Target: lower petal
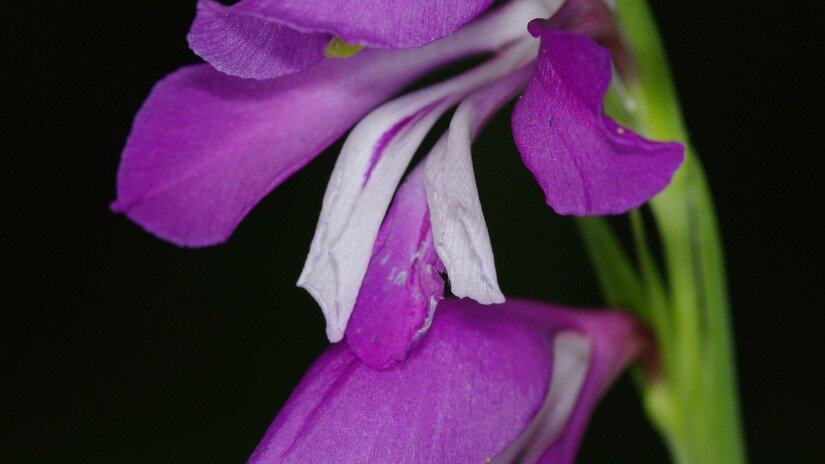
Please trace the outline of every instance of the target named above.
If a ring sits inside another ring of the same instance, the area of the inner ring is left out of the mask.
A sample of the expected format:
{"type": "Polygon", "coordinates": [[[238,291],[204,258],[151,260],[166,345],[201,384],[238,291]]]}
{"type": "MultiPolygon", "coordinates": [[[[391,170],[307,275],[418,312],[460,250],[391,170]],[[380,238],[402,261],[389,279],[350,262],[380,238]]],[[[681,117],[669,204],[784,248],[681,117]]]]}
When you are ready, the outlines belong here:
{"type": "Polygon", "coordinates": [[[431,322],[437,305],[443,294],[444,282],[439,272],[444,270],[434,248],[423,178],[423,165],[413,170],[398,190],[383,222],[374,246],[371,259],[346,329],[346,342],[363,362],[374,368],[387,368],[406,358],[411,347],[424,336],[431,322]]]}
{"type": "Polygon", "coordinates": [[[388,369],[374,370],[359,360],[347,344],[332,345],[312,367],[279,414],[250,459],[249,463],[402,462],[461,463],[504,462],[510,452],[556,463],[572,463],[595,400],[645,342],[648,333],[627,314],[605,311],[593,312],[562,309],[539,303],[512,299],[492,310],[469,300],[442,300],[429,335],[407,360],[388,369]]]}

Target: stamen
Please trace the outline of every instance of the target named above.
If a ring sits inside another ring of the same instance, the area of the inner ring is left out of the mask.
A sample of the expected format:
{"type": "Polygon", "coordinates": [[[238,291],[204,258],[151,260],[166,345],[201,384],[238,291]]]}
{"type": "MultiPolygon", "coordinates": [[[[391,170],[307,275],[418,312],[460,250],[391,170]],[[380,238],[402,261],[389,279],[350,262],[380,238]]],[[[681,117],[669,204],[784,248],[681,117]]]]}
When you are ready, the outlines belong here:
{"type": "Polygon", "coordinates": [[[349,58],[355,55],[363,49],[364,45],[356,45],[347,43],[338,37],[334,37],[324,49],[324,54],[326,58],[337,59],[349,58]]]}

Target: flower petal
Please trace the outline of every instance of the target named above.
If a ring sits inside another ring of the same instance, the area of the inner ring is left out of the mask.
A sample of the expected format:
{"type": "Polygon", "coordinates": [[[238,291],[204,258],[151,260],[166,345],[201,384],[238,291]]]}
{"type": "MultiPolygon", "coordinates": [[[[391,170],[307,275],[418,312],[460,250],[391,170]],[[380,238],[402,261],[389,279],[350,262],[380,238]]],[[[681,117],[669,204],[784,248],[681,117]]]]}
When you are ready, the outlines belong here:
{"type": "Polygon", "coordinates": [[[224,75],[205,65],[186,67],[168,76],[157,84],[137,115],[123,154],[118,174],[117,199],[112,206],[159,237],[183,246],[205,246],[225,241],[250,209],[266,194],[317,155],[373,107],[422,75],[443,64],[478,52],[477,30],[422,48],[394,52],[367,50],[347,60],[327,60],[304,72],[266,81],[245,80],[224,75]]]}
{"type": "Polygon", "coordinates": [[[424,334],[429,327],[436,305],[443,295],[444,282],[439,272],[444,270],[434,249],[423,177],[423,165],[419,165],[400,186],[383,222],[374,246],[371,259],[345,332],[347,343],[363,362],[374,368],[387,368],[406,358],[408,351],[424,334]]]}
{"type": "Polygon", "coordinates": [[[282,24],[269,20],[258,11],[254,1],[243,0],[231,6],[224,6],[214,0],[199,0],[196,17],[189,32],[187,39],[193,51],[221,72],[239,77],[261,79],[271,78],[299,71],[319,62],[324,59],[324,49],[333,36],[326,33],[304,33],[282,24]]]}
{"type": "Polygon", "coordinates": [[[304,269],[297,284],[310,292],[322,308],[327,321],[327,335],[332,342],[341,340],[369,262],[375,239],[382,220],[400,179],[421,142],[431,127],[444,112],[469,93],[525,65],[535,54],[535,44],[530,41],[522,41],[506,49],[483,65],[442,83],[404,96],[373,111],[355,127],[345,143],[329,182],[317,228],[304,269]]]}
{"type": "MultiPolygon", "coordinates": [[[[493,464],[508,464],[516,462],[538,462],[538,458],[545,453],[548,445],[556,442],[564,433],[581,392],[592,358],[592,344],[584,335],[571,331],[564,331],[555,336],[553,350],[553,373],[549,390],[542,405],[531,422],[518,437],[503,451],[489,461],[493,464]]],[[[566,461],[553,461],[554,463],[572,461],[572,457],[566,461]]]]}
{"type": "MultiPolygon", "coordinates": [[[[409,35],[415,27],[415,16],[406,16],[412,11],[424,15],[422,26],[429,21],[437,21],[440,27],[450,28],[449,24],[426,12],[429,10],[440,10],[446,7],[430,0],[403,1],[401,9],[383,0],[366,0],[382,4],[379,10],[364,4],[363,0],[347,5],[335,0],[288,2],[274,2],[270,0],[242,0],[230,6],[223,6],[215,0],[199,0],[198,13],[188,36],[190,48],[221,72],[240,77],[265,79],[297,72],[323,60],[325,48],[336,35],[348,42],[383,48],[404,48],[421,46],[434,40],[425,35],[409,35]],[[400,27],[382,29],[376,25],[384,21],[401,21],[400,27]],[[375,40],[359,40],[360,33],[355,33],[352,25],[375,40]],[[352,7],[344,14],[335,8],[352,7]]],[[[481,18],[461,33],[465,38],[473,36],[478,51],[491,51],[524,34],[523,23],[537,16],[547,16],[558,0],[516,0],[481,18]]],[[[477,10],[473,17],[487,8],[477,1],[463,0],[468,12],[477,10]]],[[[450,5],[449,20],[460,21],[460,15],[455,14],[456,5],[450,5]]]]}
{"type": "Polygon", "coordinates": [[[398,51],[366,50],[347,60],[327,60],[303,72],[266,81],[250,81],[226,76],[206,66],[186,67],[168,76],[157,84],[137,115],[123,154],[118,174],[117,199],[112,205],[113,211],[122,212],[156,236],[184,246],[205,246],[225,241],[240,221],[261,198],[323,150],[373,107],[429,71],[452,61],[494,49],[526,34],[519,22],[535,16],[540,9],[533,3],[517,2],[491,12],[449,38],[422,48],[398,51]]]}
{"type": "Polygon", "coordinates": [[[640,354],[648,356],[646,350],[653,343],[650,333],[640,323],[627,313],[618,311],[577,311],[550,309],[546,304],[524,300],[508,299],[508,309],[541,325],[546,331],[563,330],[554,340],[557,346],[562,345],[564,350],[554,355],[553,382],[545,402],[528,429],[492,462],[501,464],[509,462],[508,456],[519,455],[527,462],[536,462],[535,458],[541,457],[537,462],[545,464],[573,463],[590,417],[599,399],[627,365],[640,354]],[[589,366],[582,382],[580,366],[586,359],[589,366]],[[580,384],[579,392],[573,405],[571,391],[580,384]],[[582,333],[587,337],[587,341],[581,339],[582,333]],[[563,425],[558,424],[563,417],[563,425]]]}
{"type": "Polygon", "coordinates": [[[647,332],[633,319],[624,313],[565,310],[538,303],[513,300],[492,310],[468,300],[442,300],[429,334],[407,360],[388,369],[375,370],[360,361],[347,344],[332,345],[312,367],[279,414],[250,459],[249,463],[397,462],[476,463],[513,449],[512,445],[521,445],[525,456],[546,456],[560,448],[558,463],[572,463],[577,443],[567,437],[580,437],[593,405],[582,402],[600,394],[605,386],[641,347],[647,332]]]}
{"type": "Polygon", "coordinates": [[[244,6],[303,32],[332,34],[341,37],[345,42],[381,48],[398,48],[419,47],[451,34],[476,17],[489,7],[493,0],[459,0],[448,2],[439,0],[242,0],[244,6]]]}
{"type": "Polygon", "coordinates": [[[541,48],[538,65],[522,97],[516,105],[512,119],[514,137],[523,160],[544,190],[548,204],[559,214],[586,215],[618,214],[639,206],[664,188],[683,159],[684,146],[674,142],[661,143],[647,140],[620,126],[603,114],[602,100],[611,78],[610,54],[586,37],[562,31],[546,30],[541,35],[541,48]]]}
{"type": "Polygon", "coordinates": [[[566,0],[558,10],[548,19],[535,19],[529,23],[528,28],[534,36],[539,37],[544,30],[551,29],[562,30],[587,36],[600,45],[609,49],[613,63],[619,75],[623,77],[632,76],[635,72],[630,53],[625,44],[612,6],[604,0],[566,0]]]}
{"type": "Polygon", "coordinates": [[[445,140],[439,141],[427,158],[425,176],[430,214],[436,250],[449,275],[452,293],[460,297],[469,297],[483,304],[504,303],[504,297],[499,288],[492,249],[477,190],[471,158],[471,145],[489,118],[518,93],[530,75],[532,67],[528,66],[505,78],[482,89],[471,95],[460,104],[453,117],[445,140]]]}

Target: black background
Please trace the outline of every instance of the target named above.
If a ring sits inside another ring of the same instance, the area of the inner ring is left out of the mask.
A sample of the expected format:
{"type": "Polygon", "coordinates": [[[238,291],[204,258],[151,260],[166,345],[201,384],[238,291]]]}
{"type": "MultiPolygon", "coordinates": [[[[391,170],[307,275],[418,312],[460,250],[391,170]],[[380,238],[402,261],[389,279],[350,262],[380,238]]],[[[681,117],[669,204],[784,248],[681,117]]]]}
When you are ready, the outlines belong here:
{"type": "MultiPolygon", "coordinates": [[[[2,394],[0,406],[0,462],[228,463],[244,461],[307,367],[325,346],[322,315],[308,294],[294,286],[307,251],[338,144],[282,185],[250,214],[226,245],[202,250],[180,249],[155,239],[124,218],[108,212],[119,154],[136,110],[156,79],[184,64],[197,62],[184,41],[194,10],[194,0],[128,2],[33,2],[4,8],[3,135],[3,251],[2,394]]],[[[654,2],[693,140],[706,166],[718,208],[727,253],[748,448],[753,462],[822,462],[822,315],[822,170],[816,167],[823,155],[821,74],[822,44],[816,32],[821,15],[803,2],[654,2]]],[[[512,144],[506,115],[495,119],[476,145],[476,172],[496,254],[501,286],[506,293],[576,305],[598,305],[600,300],[572,221],[552,214],[512,144]]],[[[624,377],[599,407],[580,454],[581,462],[666,462],[665,449],[643,418],[632,383],[624,377]]]]}

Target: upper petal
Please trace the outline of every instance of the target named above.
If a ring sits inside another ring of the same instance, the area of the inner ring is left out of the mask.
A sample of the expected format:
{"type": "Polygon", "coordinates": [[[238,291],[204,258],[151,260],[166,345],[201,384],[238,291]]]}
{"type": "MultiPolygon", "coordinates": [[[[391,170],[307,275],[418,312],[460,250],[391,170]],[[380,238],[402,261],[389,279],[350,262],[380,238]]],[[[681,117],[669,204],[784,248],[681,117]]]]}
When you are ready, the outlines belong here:
{"type": "Polygon", "coordinates": [[[443,295],[444,282],[438,271],[444,271],[434,248],[423,178],[423,166],[419,165],[407,178],[399,188],[382,224],[374,245],[371,258],[345,332],[347,343],[360,359],[373,368],[386,368],[406,358],[408,351],[426,332],[432,319],[436,305],[443,295]]]}
{"type": "Polygon", "coordinates": [[[332,40],[332,35],[325,33],[305,33],[266,17],[256,7],[255,2],[242,1],[230,6],[224,6],[214,0],[199,0],[196,17],[189,32],[187,39],[192,50],[220,71],[237,77],[264,79],[297,72],[321,61],[324,57],[324,47],[332,40]]]}
{"type": "Polygon", "coordinates": [[[117,179],[117,199],[112,206],[115,211],[123,212],[155,235],[180,245],[201,246],[218,243],[226,239],[245,215],[262,197],[318,154],[372,108],[423,74],[442,64],[477,51],[476,37],[464,35],[425,48],[394,52],[367,50],[347,60],[328,60],[304,72],[269,80],[255,81],[226,76],[205,65],[184,68],[166,77],[157,84],[137,115],[123,153],[117,179]]]}
{"type": "Polygon", "coordinates": [[[568,437],[580,437],[592,408],[591,393],[598,395],[642,345],[646,331],[628,315],[611,312],[588,312],[567,310],[537,303],[513,300],[492,310],[468,300],[442,300],[429,334],[407,360],[388,369],[375,370],[360,361],[345,344],[334,345],[315,363],[279,414],[250,459],[249,463],[394,462],[476,463],[515,451],[521,456],[536,458],[558,450],[556,463],[572,463],[577,443],[568,437]]]}
{"type": "Polygon", "coordinates": [[[611,77],[610,53],[584,36],[556,30],[544,30],[541,34],[541,47],[538,65],[522,97],[516,105],[512,119],[514,137],[525,164],[533,173],[545,192],[548,204],[559,214],[586,215],[618,214],[639,206],[664,188],[683,159],[684,148],[680,143],[650,141],[620,126],[603,114],[602,101],[611,77]]]}
{"type": "Polygon", "coordinates": [[[302,32],[331,34],[341,37],[344,41],[379,48],[398,48],[419,47],[451,34],[475,18],[488,8],[494,0],[458,0],[447,2],[440,0],[242,0],[239,4],[258,13],[302,32]]]}
{"type": "MultiPolygon", "coordinates": [[[[262,79],[293,73],[311,66],[323,60],[325,47],[335,35],[349,43],[384,48],[405,48],[421,46],[453,32],[488,7],[491,0],[466,0],[449,4],[431,0],[404,1],[368,0],[330,0],[302,1],[242,0],[230,6],[223,6],[215,0],[199,0],[198,13],[188,36],[190,47],[218,70],[234,76],[262,79]]],[[[523,23],[537,16],[545,16],[557,6],[558,0],[514,0],[480,19],[462,31],[463,40],[472,39],[476,51],[491,51],[525,34],[523,23]]]]}

